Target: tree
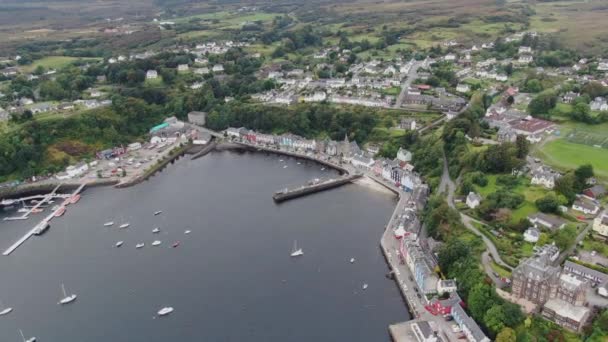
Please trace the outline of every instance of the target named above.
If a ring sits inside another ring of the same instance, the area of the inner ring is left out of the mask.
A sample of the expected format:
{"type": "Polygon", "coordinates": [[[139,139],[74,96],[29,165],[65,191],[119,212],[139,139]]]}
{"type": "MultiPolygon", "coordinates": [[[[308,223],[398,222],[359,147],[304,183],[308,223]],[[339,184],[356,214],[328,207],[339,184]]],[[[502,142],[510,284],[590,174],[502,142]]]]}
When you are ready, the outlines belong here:
{"type": "Polygon", "coordinates": [[[504,327],[501,331],[497,336],[495,341],[498,342],[516,342],[517,338],[516,334],[514,330],[508,327],[504,327]]]}
{"type": "Polygon", "coordinates": [[[594,172],[593,167],[591,164],[585,164],[580,166],[576,169],[574,173],[578,182],[583,186],[585,186],[587,180],[592,177],[594,176],[594,172]]]}
{"type": "Polygon", "coordinates": [[[564,228],[558,231],[554,238],[556,245],[562,250],[564,250],[570,246],[574,241],[576,237],[577,233],[576,228],[569,225],[564,228]]]}
{"type": "Polygon", "coordinates": [[[528,109],[533,116],[550,117],[550,110],[556,106],[557,102],[557,98],[556,94],[552,91],[547,91],[541,93],[529,102],[528,109]]]}
{"type": "Polygon", "coordinates": [[[492,288],[488,285],[483,283],[475,285],[469,293],[467,302],[472,315],[475,320],[482,321],[486,313],[493,303],[493,297],[492,288]]]}
{"type": "Polygon", "coordinates": [[[529,150],[529,143],[525,136],[520,134],[521,135],[517,135],[516,142],[516,149],[517,147],[516,157],[520,159],[524,159],[528,154],[529,150]]]}
{"type": "Polygon", "coordinates": [[[496,333],[502,330],[506,326],[504,325],[505,315],[502,305],[495,304],[489,309],[488,309],[484,316],[483,320],[485,324],[492,332],[496,333]]]}
{"type": "Polygon", "coordinates": [[[536,200],[535,203],[537,207],[541,212],[546,213],[557,213],[560,205],[559,201],[557,197],[554,193],[549,193],[543,197],[536,200]]]}

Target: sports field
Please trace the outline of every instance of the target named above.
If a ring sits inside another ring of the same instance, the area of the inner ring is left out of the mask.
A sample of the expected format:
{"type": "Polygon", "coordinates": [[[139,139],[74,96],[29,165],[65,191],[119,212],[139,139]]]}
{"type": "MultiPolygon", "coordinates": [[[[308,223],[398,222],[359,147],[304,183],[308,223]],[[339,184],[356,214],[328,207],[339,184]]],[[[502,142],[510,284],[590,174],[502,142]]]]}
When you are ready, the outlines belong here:
{"type": "Polygon", "coordinates": [[[593,165],[596,175],[604,179],[608,179],[608,149],[571,142],[565,139],[558,139],[546,143],[537,153],[545,162],[562,170],[572,169],[584,164],[589,164],[593,165]]]}

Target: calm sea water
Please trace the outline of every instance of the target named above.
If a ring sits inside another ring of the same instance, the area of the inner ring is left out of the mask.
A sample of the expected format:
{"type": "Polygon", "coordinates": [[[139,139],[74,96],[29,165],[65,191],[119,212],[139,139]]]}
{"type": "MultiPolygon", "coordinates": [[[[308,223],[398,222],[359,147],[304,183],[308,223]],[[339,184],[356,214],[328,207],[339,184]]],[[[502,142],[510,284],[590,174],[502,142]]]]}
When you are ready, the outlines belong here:
{"type": "MultiPolygon", "coordinates": [[[[284,187],[301,184],[312,178],[334,174],[314,163],[259,153],[218,152],[194,161],[182,159],[147,182],[128,189],[97,188],[86,190],[78,204],[69,208],[64,217],[52,221],[50,230],[43,237],[33,237],[9,256],[0,256],[0,301],[14,309],[13,313],[0,318],[0,341],[20,341],[18,328],[42,342],[226,341],[388,341],[388,324],[410,319],[394,282],[384,278],[387,268],[378,246],[380,235],[396,202],[392,197],[354,184],[277,205],[270,198],[273,192],[284,187]],[[69,306],[58,306],[62,283],[79,298],[69,306]],[[295,239],[306,255],[299,258],[289,257],[295,239]],[[176,308],[170,316],[155,318],[156,312],[165,305],[176,308]],[[128,221],[131,227],[120,231],[117,226],[128,221]],[[103,227],[103,222],[116,221],[114,228],[103,227]],[[121,249],[113,246],[119,239],[125,241],[121,249]],[[150,246],[155,239],[163,241],[159,247],[150,246]],[[160,235],[150,232],[157,226],[162,229],[160,235]],[[147,244],[143,249],[134,249],[139,242],[147,244]],[[175,241],[181,241],[179,248],[170,248],[175,241]],[[152,215],[157,209],[164,212],[158,216],[152,215]],[[364,292],[361,287],[364,283],[370,284],[364,292]]],[[[0,222],[0,250],[4,250],[41,218],[40,214],[27,221],[0,222]]]]}

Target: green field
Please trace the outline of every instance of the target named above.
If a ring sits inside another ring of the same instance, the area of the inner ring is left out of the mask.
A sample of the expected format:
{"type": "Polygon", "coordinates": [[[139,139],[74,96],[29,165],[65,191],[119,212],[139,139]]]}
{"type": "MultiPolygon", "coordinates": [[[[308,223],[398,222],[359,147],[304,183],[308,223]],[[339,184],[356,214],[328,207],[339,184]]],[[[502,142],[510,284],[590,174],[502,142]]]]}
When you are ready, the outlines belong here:
{"type": "Polygon", "coordinates": [[[540,149],[536,151],[538,156],[543,158],[545,162],[555,167],[562,169],[573,169],[581,165],[589,163],[594,167],[595,174],[601,178],[608,179],[608,149],[579,144],[570,142],[564,139],[560,139],[548,142],[540,149]]]}
{"type": "Polygon", "coordinates": [[[31,72],[35,70],[39,66],[41,66],[48,70],[49,69],[59,69],[64,67],[74,62],[79,60],[90,61],[96,61],[100,58],[82,58],[63,56],[49,56],[38,60],[36,60],[31,64],[27,66],[23,67],[23,71],[27,72],[31,72]]]}

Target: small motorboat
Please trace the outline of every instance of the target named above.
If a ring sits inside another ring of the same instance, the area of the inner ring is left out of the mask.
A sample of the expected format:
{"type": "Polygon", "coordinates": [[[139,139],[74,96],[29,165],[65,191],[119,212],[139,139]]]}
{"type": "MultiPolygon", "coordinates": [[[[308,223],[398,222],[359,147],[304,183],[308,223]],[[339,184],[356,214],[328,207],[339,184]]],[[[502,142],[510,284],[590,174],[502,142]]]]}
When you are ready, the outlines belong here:
{"type": "Polygon", "coordinates": [[[36,337],[32,337],[28,339],[25,338],[23,333],[22,330],[19,330],[22,338],[23,342],[34,342],[36,341],[36,337]]]}
{"type": "Polygon", "coordinates": [[[154,216],[155,216],[159,215],[163,212],[159,210],[159,211],[154,212],[154,216]]]}
{"type": "Polygon", "coordinates": [[[161,244],[161,241],[157,240],[153,242],[152,245],[153,246],[157,246],[161,244]]]}
{"type": "Polygon", "coordinates": [[[165,316],[173,312],[175,310],[171,307],[165,307],[161,309],[156,313],[160,316],[165,316]]]}
{"type": "Polygon", "coordinates": [[[32,209],[31,212],[32,213],[39,213],[43,212],[43,209],[35,208],[36,209],[32,209]]]}
{"type": "Polygon", "coordinates": [[[125,223],[119,226],[120,229],[125,229],[129,227],[130,225],[130,223],[125,223]]]}
{"type": "Polygon", "coordinates": [[[302,249],[301,248],[297,248],[297,241],[294,241],[294,245],[292,251],[293,252],[289,255],[292,257],[296,257],[301,256],[304,254],[302,249]]]}
{"type": "Polygon", "coordinates": [[[183,233],[185,234],[189,234],[192,232],[189,230],[187,230],[183,233]]]}
{"type": "Polygon", "coordinates": [[[140,244],[136,244],[136,249],[139,249],[144,247],[146,245],[143,243],[138,243],[140,244]]]}
{"type": "Polygon", "coordinates": [[[8,314],[14,310],[10,307],[4,307],[3,303],[0,300],[0,316],[3,316],[8,314]]]}
{"type": "Polygon", "coordinates": [[[72,294],[68,296],[66,292],[64,284],[62,284],[62,288],[63,296],[64,296],[58,303],[58,304],[63,305],[71,303],[75,300],[76,300],[77,296],[76,294],[72,294]]]}
{"type": "Polygon", "coordinates": [[[323,167],[322,166],[321,171],[324,171],[326,169],[323,167]]]}
{"type": "Polygon", "coordinates": [[[283,162],[283,159],[279,159],[279,162],[283,162]]]}
{"type": "Polygon", "coordinates": [[[55,217],[59,217],[63,215],[65,213],[66,209],[64,206],[61,206],[54,214],[55,217]]]}
{"type": "Polygon", "coordinates": [[[350,261],[350,263],[354,263],[355,262],[355,258],[351,258],[350,261]]]}
{"type": "Polygon", "coordinates": [[[175,248],[179,246],[180,245],[180,241],[176,241],[172,246],[172,248],[175,248]]]}
{"type": "Polygon", "coordinates": [[[155,233],[155,234],[160,232],[160,230],[157,226],[157,228],[155,228],[151,231],[154,233],[155,233]]]}
{"type": "Polygon", "coordinates": [[[364,283],[362,287],[363,290],[366,290],[368,288],[368,284],[366,283],[364,283]]]}
{"type": "Polygon", "coordinates": [[[109,221],[105,223],[103,223],[105,224],[102,226],[107,227],[114,225],[114,222],[113,221],[109,221]]]}
{"type": "Polygon", "coordinates": [[[115,245],[115,247],[119,248],[120,247],[123,245],[124,241],[118,241],[115,245]]]}
{"type": "Polygon", "coordinates": [[[283,167],[284,169],[288,167],[289,166],[285,165],[283,167]]]}
{"type": "Polygon", "coordinates": [[[301,165],[301,162],[297,162],[297,165],[301,165]]]}

